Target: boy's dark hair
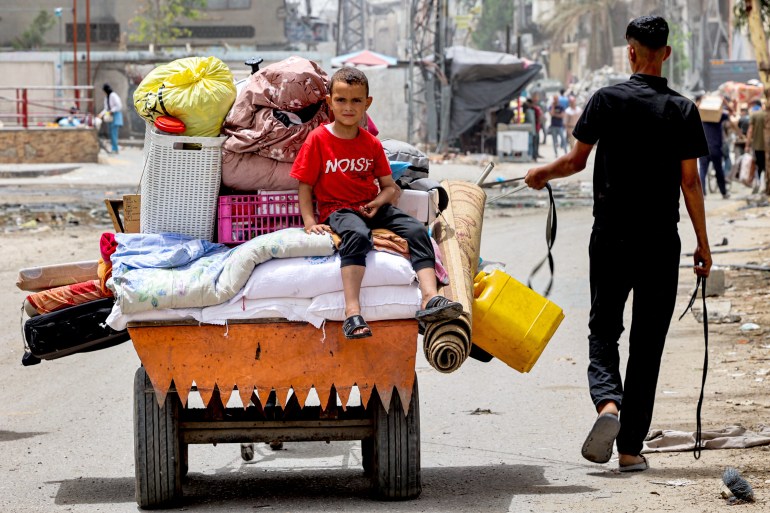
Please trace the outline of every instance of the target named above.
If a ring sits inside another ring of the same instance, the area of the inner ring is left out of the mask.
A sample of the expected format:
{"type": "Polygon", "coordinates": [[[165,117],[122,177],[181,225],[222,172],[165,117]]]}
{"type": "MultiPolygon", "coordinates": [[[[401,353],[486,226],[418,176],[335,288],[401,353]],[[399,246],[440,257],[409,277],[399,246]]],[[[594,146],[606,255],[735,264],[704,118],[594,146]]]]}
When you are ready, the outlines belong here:
{"type": "Polygon", "coordinates": [[[657,50],[667,45],[667,40],[669,32],[669,28],[665,19],[659,16],[644,15],[631,21],[627,28],[625,37],[627,41],[634,39],[642,45],[652,50],[657,50]]]}
{"type": "Polygon", "coordinates": [[[344,82],[349,85],[363,85],[365,88],[367,98],[369,95],[369,86],[367,76],[360,70],[353,67],[342,67],[333,74],[330,83],[330,94],[332,93],[334,84],[336,82],[344,82]]]}

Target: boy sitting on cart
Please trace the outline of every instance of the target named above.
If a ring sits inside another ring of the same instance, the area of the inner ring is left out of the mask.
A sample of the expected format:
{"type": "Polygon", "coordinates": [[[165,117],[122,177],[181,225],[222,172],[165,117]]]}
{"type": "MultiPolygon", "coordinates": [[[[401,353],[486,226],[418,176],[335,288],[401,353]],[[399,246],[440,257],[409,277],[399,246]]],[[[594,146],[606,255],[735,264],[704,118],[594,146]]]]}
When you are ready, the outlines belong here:
{"type": "Polygon", "coordinates": [[[309,134],[293,165],[291,176],[299,180],[299,204],[306,232],[320,234],[334,231],[342,239],[339,248],[345,304],[344,336],[349,339],[370,337],[373,333],[361,315],[359,295],[365,271],[366,254],[373,248],[371,229],[386,228],[407,240],[411,264],[417,275],[422,296],[422,307],[414,316],[423,323],[454,319],[462,314],[462,305],[438,294],[435,273],[435,255],[427,230],[421,223],[391,204],[397,198],[398,188],[392,177],[390,166],[380,141],[358,125],[372,102],[366,76],[356,68],[344,67],[332,76],[327,103],[334,116],[332,123],[318,127],[309,134]],[[314,194],[317,201],[320,223],[316,220],[312,202],[314,194]]]}

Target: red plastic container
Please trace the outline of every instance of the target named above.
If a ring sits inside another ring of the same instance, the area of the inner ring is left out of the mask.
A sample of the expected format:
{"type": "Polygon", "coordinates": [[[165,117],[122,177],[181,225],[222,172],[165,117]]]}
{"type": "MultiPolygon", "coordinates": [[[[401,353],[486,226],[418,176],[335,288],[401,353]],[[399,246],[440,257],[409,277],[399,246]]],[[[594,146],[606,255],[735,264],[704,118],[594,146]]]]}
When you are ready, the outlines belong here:
{"type": "Polygon", "coordinates": [[[305,227],[300,211],[298,193],[294,191],[265,191],[254,195],[242,195],[220,196],[218,210],[218,242],[230,245],[236,245],[247,241],[257,236],[286,228],[299,227],[305,227]]]}
{"type": "Polygon", "coordinates": [[[156,118],[154,124],[157,129],[163,132],[170,134],[179,134],[183,133],[186,129],[185,125],[182,121],[177,118],[172,117],[163,115],[156,118]]]}

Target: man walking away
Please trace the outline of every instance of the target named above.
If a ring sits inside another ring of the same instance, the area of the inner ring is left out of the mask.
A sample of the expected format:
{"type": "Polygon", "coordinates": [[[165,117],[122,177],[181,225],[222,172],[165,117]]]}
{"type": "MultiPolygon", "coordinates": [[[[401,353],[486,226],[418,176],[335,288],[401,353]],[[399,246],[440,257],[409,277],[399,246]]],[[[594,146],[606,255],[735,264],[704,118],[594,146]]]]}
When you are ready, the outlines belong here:
{"type": "Polygon", "coordinates": [[[581,449],[585,459],[604,464],[612,458],[613,442],[617,442],[620,472],[647,470],[650,466],[640,450],[651,423],[660,362],[677,294],[680,242],[678,231],[680,189],[697,239],[694,257],[696,275],[707,277],[712,263],[706,229],[704,206],[696,159],[708,152],[699,113],[694,103],[668,88],[666,79],[661,77],[662,65],[672,51],[667,45],[668,25],[661,16],[642,16],[627,26],[628,58],[633,74],[627,82],[599,89],[589,101],[575,128],[576,145],[568,154],[547,165],[529,170],[524,181],[531,187],[540,189],[551,179],[569,176],[584,169],[593,146],[598,143],[594,169],[594,223],[589,246],[591,298],[588,377],[590,394],[598,415],[581,449]],[[625,381],[621,380],[618,341],[623,330],[623,309],[631,291],[634,295],[625,381]],[[654,178],[654,188],[639,187],[640,181],[654,178]]]}
{"type": "Polygon", "coordinates": [[[726,189],[725,179],[723,165],[723,140],[724,136],[723,127],[723,123],[729,122],[729,117],[726,111],[722,110],[721,116],[719,122],[703,122],[703,130],[705,134],[708,145],[708,155],[700,157],[699,162],[701,186],[705,196],[707,189],[707,180],[709,163],[713,165],[715,172],[718,188],[724,199],[729,199],[729,195],[726,189]]]}

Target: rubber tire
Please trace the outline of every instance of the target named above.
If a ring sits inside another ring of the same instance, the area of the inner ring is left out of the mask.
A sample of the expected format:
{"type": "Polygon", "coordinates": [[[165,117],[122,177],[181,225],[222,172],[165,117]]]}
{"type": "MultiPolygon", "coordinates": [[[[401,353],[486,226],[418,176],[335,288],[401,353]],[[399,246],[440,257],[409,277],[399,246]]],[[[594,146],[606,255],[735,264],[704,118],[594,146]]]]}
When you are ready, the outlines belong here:
{"type": "Polygon", "coordinates": [[[180,405],[178,395],[172,391],[167,394],[163,408],[159,407],[152,385],[143,367],[139,367],[135,375],[134,386],[134,435],[136,488],[135,495],[137,504],[144,509],[170,506],[182,498],[182,460],[184,456],[179,437],[178,422],[180,405]]]}
{"type": "Polygon", "coordinates": [[[419,400],[417,378],[415,378],[408,414],[404,415],[404,410],[398,393],[394,390],[388,414],[386,413],[380,401],[375,399],[376,405],[373,410],[374,429],[372,471],[371,479],[375,497],[380,500],[405,500],[417,498],[421,492],[420,441],[419,400]]]}

